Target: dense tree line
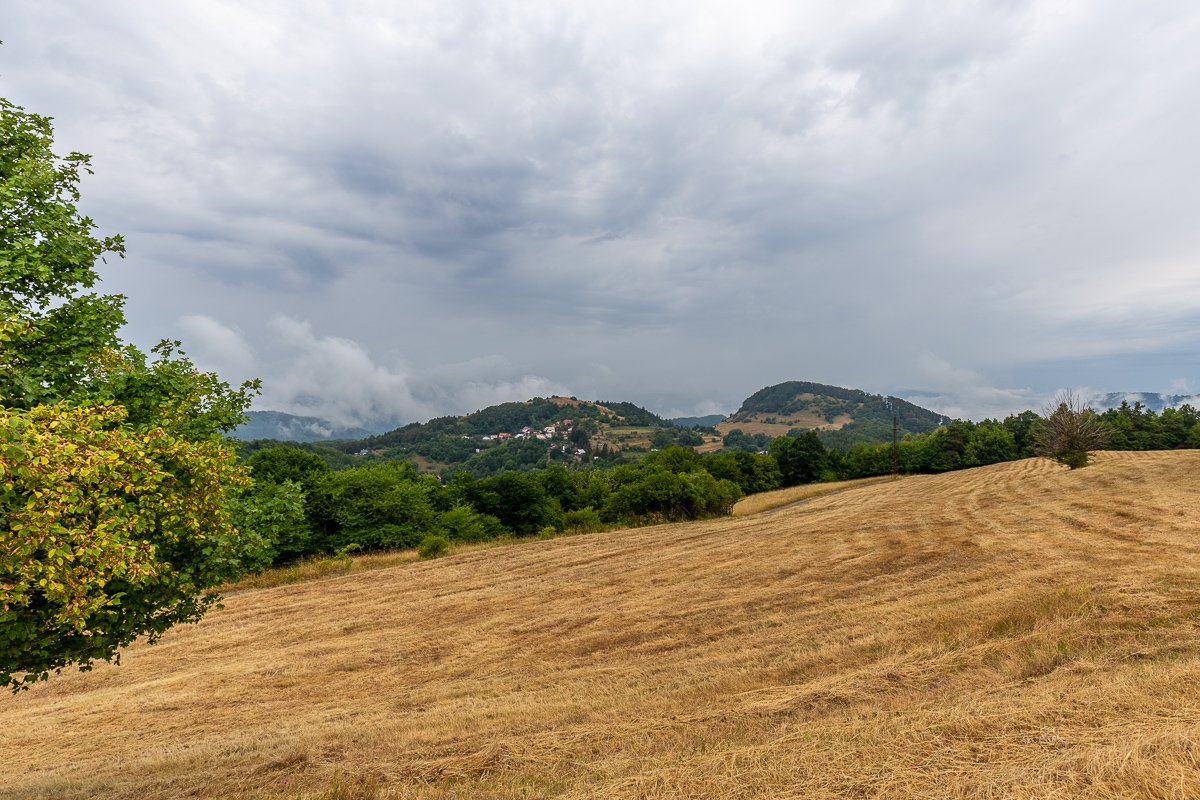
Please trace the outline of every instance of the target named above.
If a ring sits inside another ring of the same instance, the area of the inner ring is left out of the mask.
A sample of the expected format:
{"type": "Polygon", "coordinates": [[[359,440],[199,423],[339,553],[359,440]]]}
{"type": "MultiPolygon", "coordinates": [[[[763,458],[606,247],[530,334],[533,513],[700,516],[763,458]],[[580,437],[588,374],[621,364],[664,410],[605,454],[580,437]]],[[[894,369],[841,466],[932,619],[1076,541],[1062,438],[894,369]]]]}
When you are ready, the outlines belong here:
{"type": "Polygon", "coordinates": [[[561,464],[530,472],[511,470],[480,478],[460,470],[446,484],[402,461],[362,465],[333,472],[318,455],[291,446],[260,449],[245,460],[254,481],[234,502],[234,519],[262,543],[260,566],[282,563],[302,556],[351,549],[373,550],[415,547],[432,535],[455,541],[477,541],[503,536],[697,519],[726,514],[744,493],[772,488],[780,484],[771,457],[748,454],[697,455],[691,448],[675,446],[649,454],[642,462],[607,469],[568,469],[561,464]]]}
{"type": "Polygon", "coordinates": [[[1187,404],[1178,408],[1165,408],[1158,414],[1139,403],[1131,405],[1123,401],[1119,407],[1099,414],[1100,419],[1109,427],[1109,437],[1108,448],[1122,450],[1160,450],[1167,449],[1200,448],[1200,411],[1187,404]]]}
{"type": "MultiPolygon", "coordinates": [[[[1011,415],[1002,420],[985,420],[979,423],[956,420],[929,433],[905,436],[895,449],[899,470],[904,473],[936,473],[1030,457],[1039,454],[1039,435],[1053,419],[1058,409],[1053,409],[1044,417],[1032,411],[1011,415]]],[[[1139,404],[1122,403],[1120,407],[1092,415],[1102,427],[1103,447],[1115,450],[1164,450],[1200,447],[1200,412],[1188,405],[1157,413],[1139,404]]],[[[830,451],[832,469],[840,478],[853,478],[884,474],[893,471],[893,449],[891,443],[859,444],[844,452],[830,451]]],[[[1065,453],[1062,462],[1077,467],[1065,453]]]]}

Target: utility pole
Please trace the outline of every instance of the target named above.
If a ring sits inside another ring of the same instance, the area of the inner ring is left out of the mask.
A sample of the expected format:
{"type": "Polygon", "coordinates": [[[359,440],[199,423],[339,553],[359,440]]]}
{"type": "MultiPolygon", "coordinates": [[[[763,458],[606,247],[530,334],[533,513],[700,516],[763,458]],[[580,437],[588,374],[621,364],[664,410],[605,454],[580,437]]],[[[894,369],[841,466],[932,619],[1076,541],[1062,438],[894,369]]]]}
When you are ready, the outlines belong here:
{"type": "Polygon", "coordinates": [[[891,454],[892,456],[892,471],[894,475],[899,475],[898,440],[898,417],[896,413],[893,413],[893,437],[891,454]]]}

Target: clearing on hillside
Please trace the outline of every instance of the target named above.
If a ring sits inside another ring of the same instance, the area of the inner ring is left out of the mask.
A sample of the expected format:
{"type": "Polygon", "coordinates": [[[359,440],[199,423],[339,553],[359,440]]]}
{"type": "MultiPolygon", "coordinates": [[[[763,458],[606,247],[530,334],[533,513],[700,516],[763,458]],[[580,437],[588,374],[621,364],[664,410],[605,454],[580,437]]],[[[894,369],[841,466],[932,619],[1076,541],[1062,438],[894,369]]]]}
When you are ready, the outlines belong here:
{"type": "Polygon", "coordinates": [[[493,798],[1198,797],[1200,783],[1200,452],[1102,453],[1093,466],[1072,472],[1041,459],[859,486],[762,513],[713,521],[531,542],[323,581],[241,592],[196,627],[171,631],[158,646],[129,648],[120,667],[65,675],[0,703],[0,798],[493,798]]]}

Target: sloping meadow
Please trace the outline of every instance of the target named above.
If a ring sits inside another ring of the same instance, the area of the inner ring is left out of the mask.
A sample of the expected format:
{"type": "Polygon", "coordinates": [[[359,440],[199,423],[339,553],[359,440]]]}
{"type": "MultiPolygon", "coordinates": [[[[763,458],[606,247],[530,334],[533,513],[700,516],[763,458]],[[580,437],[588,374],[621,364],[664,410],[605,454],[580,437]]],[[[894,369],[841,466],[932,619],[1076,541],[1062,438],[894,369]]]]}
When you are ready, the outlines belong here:
{"type": "Polygon", "coordinates": [[[158,645],[128,649],[120,666],[62,675],[21,695],[0,699],[0,798],[243,798],[1092,797],[1200,797],[1200,452],[1102,453],[1093,466],[1071,472],[1040,459],[858,486],[747,516],[522,543],[343,577],[238,593],[197,626],[171,632],[158,645]]]}

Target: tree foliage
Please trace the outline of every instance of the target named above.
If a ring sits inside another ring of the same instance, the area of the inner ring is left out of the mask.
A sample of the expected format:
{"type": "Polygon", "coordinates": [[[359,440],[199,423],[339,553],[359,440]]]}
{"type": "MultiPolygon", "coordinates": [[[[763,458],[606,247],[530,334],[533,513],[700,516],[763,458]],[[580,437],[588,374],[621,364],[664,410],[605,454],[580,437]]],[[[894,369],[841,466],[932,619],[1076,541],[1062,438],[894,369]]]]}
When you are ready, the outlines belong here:
{"type": "Polygon", "coordinates": [[[154,639],[173,624],[194,621],[218,599],[210,589],[244,569],[242,544],[230,523],[224,490],[244,481],[231,452],[217,440],[195,442],[172,436],[161,428],[143,432],[124,425],[125,411],[117,406],[71,406],[56,404],[0,413],[0,514],[5,519],[0,547],[0,686],[34,680],[71,663],[87,664],[110,656],[142,634],[154,639]]]}
{"type": "Polygon", "coordinates": [[[770,454],[777,463],[782,485],[791,486],[818,481],[827,465],[826,450],[815,431],[797,431],[795,436],[776,437],[770,444],[770,454]]]}

